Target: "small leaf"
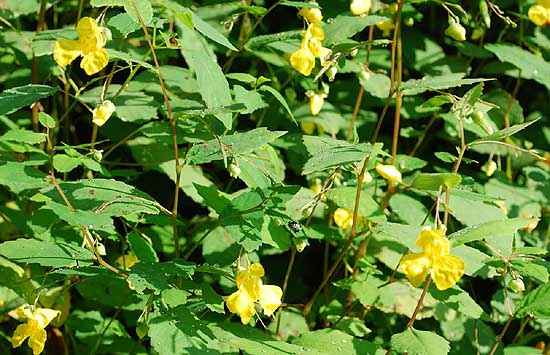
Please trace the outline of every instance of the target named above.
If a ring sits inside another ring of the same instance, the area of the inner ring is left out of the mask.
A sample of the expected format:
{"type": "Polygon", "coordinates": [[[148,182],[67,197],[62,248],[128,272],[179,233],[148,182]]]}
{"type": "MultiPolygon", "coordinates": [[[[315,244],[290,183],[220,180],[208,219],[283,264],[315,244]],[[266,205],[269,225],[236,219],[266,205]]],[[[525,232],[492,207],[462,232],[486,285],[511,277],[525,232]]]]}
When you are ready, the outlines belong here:
{"type": "Polygon", "coordinates": [[[51,129],[56,127],[56,120],[52,117],[46,113],[42,112],[39,112],[38,115],[38,119],[41,124],[45,127],[51,129]]]}
{"type": "Polygon", "coordinates": [[[492,221],[485,223],[465,228],[448,236],[451,242],[452,248],[469,242],[483,239],[492,236],[499,236],[513,233],[517,230],[525,227],[535,219],[515,218],[499,221],[492,221]]]}
{"type": "Polygon", "coordinates": [[[76,157],[72,157],[64,154],[56,154],[53,158],[53,164],[56,171],[63,173],[69,172],[76,168],[76,167],[80,165],[81,159],[76,157]]]}
{"type": "Polygon", "coordinates": [[[422,173],[416,177],[412,184],[412,187],[422,190],[430,190],[435,191],[439,190],[441,186],[446,186],[449,190],[459,185],[462,180],[461,175],[454,173],[422,173]]]}
{"type": "Polygon", "coordinates": [[[401,353],[429,355],[447,355],[450,349],[449,342],[441,336],[429,331],[422,331],[412,328],[408,328],[407,330],[401,333],[393,335],[391,338],[391,345],[393,349],[401,353]]]}
{"type": "Polygon", "coordinates": [[[513,135],[521,131],[529,126],[534,123],[538,121],[538,119],[534,119],[536,120],[526,122],[521,124],[514,125],[510,127],[500,130],[490,135],[481,138],[469,143],[468,146],[472,147],[473,146],[485,143],[491,143],[489,142],[499,141],[505,138],[513,135]]]}
{"type": "Polygon", "coordinates": [[[289,115],[294,123],[298,126],[298,124],[288,104],[283,96],[276,90],[272,87],[267,85],[264,85],[259,88],[259,90],[264,91],[266,91],[272,94],[278,102],[282,105],[289,115]]]}
{"type": "Polygon", "coordinates": [[[516,317],[521,318],[531,314],[537,317],[544,319],[550,319],[550,284],[547,283],[540,286],[527,294],[521,301],[518,305],[516,309],[516,317]]]}

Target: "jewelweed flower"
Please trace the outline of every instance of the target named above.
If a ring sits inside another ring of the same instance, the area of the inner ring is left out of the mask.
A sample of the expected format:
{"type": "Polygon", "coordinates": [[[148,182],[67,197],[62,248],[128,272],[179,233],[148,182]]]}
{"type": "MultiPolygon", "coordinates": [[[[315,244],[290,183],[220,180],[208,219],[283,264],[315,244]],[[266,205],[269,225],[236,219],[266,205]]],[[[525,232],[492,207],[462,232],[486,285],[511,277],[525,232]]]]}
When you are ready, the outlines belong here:
{"type": "Polygon", "coordinates": [[[393,20],[387,20],[377,23],[376,26],[377,28],[382,31],[382,35],[385,37],[386,37],[390,36],[391,32],[395,27],[393,20]]]}
{"type": "Polygon", "coordinates": [[[461,258],[449,254],[450,250],[450,245],[449,241],[445,236],[445,228],[437,229],[430,226],[426,226],[422,230],[416,241],[416,245],[422,249],[422,253],[412,253],[404,256],[400,263],[400,269],[407,277],[411,284],[415,287],[419,287],[423,282],[430,271],[437,289],[441,290],[445,290],[455,285],[464,273],[464,262],[461,258]]]}
{"type": "Polygon", "coordinates": [[[116,263],[127,270],[129,270],[136,264],[140,262],[136,255],[132,253],[130,253],[123,255],[119,256],[116,260],[116,263]]]}
{"type": "Polygon", "coordinates": [[[315,57],[308,48],[301,48],[296,51],[291,55],[290,60],[291,65],[300,73],[305,76],[309,76],[315,66],[315,57]]]}
{"type": "Polygon", "coordinates": [[[334,213],[333,216],[334,221],[337,226],[342,229],[345,229],[350,228],[353,222],[353,212],[345,208],[337,208],[334,213]]]}
{"type": "Polygon", "coordinates": [[[378,173],[379,174],[389,182],[392,183],[400,183],[402,182],[402,178],[401,174],[394,165],[385,165],[378,163],[375,168],[378,173]]]}
{"type": "Polygon", "coordinates": [[[458,41],[465,41],[466,39],[466,29],[458,22],[453,19],[449,19],[449,25],[445,31],[444,32],[446,35],[458,41]]]}
{"type": "Polygon", "coordinates": [[[310,113],[314,116],[318,115],[321,110],[324,103],[324,99],[325,95],[324,94],[314,93],[309,99],[309,101],[310,113]]]}
{"type": "Polygon", "coordinates": [[[350,4],[350,10],[353,15],[365,15],[369,12],[371,5],[371,0],[352,0],[350,4]]]}
{"type": "Polygon", "coordinates": [[[108,53],[102,48],[105,46],[107,39],[105,32],[99,27],[95,19],[88,17],[84,17],[77,23],[76,30],[79,36],[78,40],[61,39],[55,42],[54,49],[54,59],[60,66],[64,68],[81,55],[83,57],[80,66],[88,75],[92,75],[100,71],[108,64],[109,58],[108,53]]]}
{"type": "Polygon", "coordinates": [[[34,308],[27,304],[16,309],[11,315],[17,319],[27,319],[27,323],[18,325],[11,339],[11,341],[13,348],[21,346],[24,341],[29,337],[28,345],[33,351],[33,355],[38,355],[43,351],[47,338],[47,334],[45,330],[46,326],[61,313],[60,311],[46,308],[34,308]]]}
{"type": "Polygon", "coordinates": [[[530,7],[528,11],[528,16],[531,21],[537,26],[542,27],[546,26],[550,24],[550,0],[537,0],[537,4],[530,7]]]}
{"type": "Polygon", "coordinates": [[[263,285],[261,279],[265,274],[263,266],[259,263],[253,263],[249,268],[238,271],[236,277],[236,283],[238,290],[230,295],[226,300],[226,304],[230,312],[239,315],[243,324],[248,324],[250,320],[255,314],[255,303],[258,302],[262,308],[265,316],[271,316],[281,304],[282,291],[279,286],[271,285],[263,285]]]}
{"type": "Polygon", "coordinates": [[[105,100],[105,101],[97,106],[92,112],[93,117],[92,120],[93,123],[100,127],[106,123],[107,121],[115,111],[116,109],[115,105],[109,100],[105,100]]]}
{"type": "MultiPolygon", "coordinates": [[[[305,18],[308,23],[319,23],[322,21],[323,17],[321,10],[317,7],[318,8],[303,8],[299,11],[299,15],[300,15],[305,18]]],[[[311,2],[314,3],[316,2],[311,2]]]]}
{"type": "Polygon", "coordinates": [[[291,55],[290,60],[291,65],[299,72],[305,76],[309,76],[315,66],[315,58],[319,56],[322,66],[326,64],[332,52],[331,50],[322,46],[322,41],[326,38],[323,30],[319,23],[310,23],[301,42],[300,48],[291,55]]]}

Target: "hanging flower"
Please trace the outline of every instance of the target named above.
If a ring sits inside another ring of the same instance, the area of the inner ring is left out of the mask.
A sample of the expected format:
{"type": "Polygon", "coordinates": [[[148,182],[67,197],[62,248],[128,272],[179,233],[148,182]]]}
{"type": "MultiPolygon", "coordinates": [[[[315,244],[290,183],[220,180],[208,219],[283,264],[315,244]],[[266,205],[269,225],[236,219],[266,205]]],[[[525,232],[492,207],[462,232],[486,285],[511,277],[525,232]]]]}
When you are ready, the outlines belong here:
{"type": "Polygon", "coordinates": [[[528,11],[528,18],[537,26],[542,27],[546,26],[550,24],[550,0],[537,0],[537,4],[530,7],[528,11]]]}
{"type": "MultiPolygon", "coordinates": [[[[299,15],[300,15],[305,18],[308,23],[319,23],[322,21],[323,17],[321,10],[317,7],[313,8],[303,8],[299,11],[299,15]]],[[[316,4],[316,2],[310,2],[310,4],[316,4]]]]}
{"type": "Polygon", "coordinates": [[[93,117],[92,122],[100,127],[106,123],[107,121],[115,111],[116,109],[115,105],[109,100],[105,100],[105,101],[97,106],[92,112],[93,117]]]}
{"type": "Polygon", "coordinates": [[[321,110],[324,103],[324,99],[327,95],[316,93],[312,95],[311,96],[309,100],[310,113],[314,116],[318,115],[321,110]]]}
{"type": "Polygon", "coordinates": [[[120,256],[116,259],[116,263],[122,267],[126,270],[130,270],[134,265],[140,262],[140,261],[134,253],[130,253],[123,255],[120,256]]]}
{"type": "Polygon", "coordinates": [[[79,40],[61,39],[55,42],[54,49],[54,59],[60,66],[65,67],[75,60],[79,55],[83,57],[80,66],[88,75],[92,75],[100,71],[108,64],[109,58],[108,53],[102,48],[105,46],[107,39],[105,32],[98,26],[95,19],[88,17],[83,17],[76,26],[76,30],[79,35],[79,40]]]}
{"type": "Polygon", "coordinates": [[[290,62],[293,67],[304,76],[309,76],[315,66],[315,57],[308,48],[302,47],[292,54],[290,58],[290,62]]]}
{"type": "Polygon", "coordinates": [[[310,23],[303,37],[300,48],[291,55],[290,60],[291,65],[299,72],[305,76],[309,76],[315,66],[315,58],[319,57],[321,61],[321,65],[327,64],[332,52],[331,50],[322,46],[322,41],[326,38],[323,30],[319,23],[310,23]]]}
{"type": "Polygon", "coordinates": [[[33,310],[32,306],[27,304],[21,306],[9,314],[16,319],[27,319],[27,323],[18,325],[11,339],[11,341],[13,348],[21,346],[24,341],[29,337],[28,345],[33,351],[33,355],[38,355],[43,351],[47,338],[47,334],[45,330],[46,326],[61,313],[60,311],[46,308],[38,308],[33,310]]]}
{"type": "Polygon", "coordinates": [[[350,10],[353,15],[361,15],[359,16],[365,15],[369,12],[371,5],[371,0],[352,0],[350,4],[350,10]]]}
{"type": "Polygon", "coordinates": [[[352,226],[353,221],[353,212],[345,208],[337,208],[334,212],[333,217],[335,224],[340,228],[344,230],[352,226]]]}
{"type": "Polygon", "coordinates": [[[389,182],[392,183],[400,183],[402,182],[402,178],[401,174],[394,165],[385,165],[378,163],[375,168],[378,173],[379,174],[389,182]]]}
{"type": "Polygon", "coordinates": [[[446,35],[458,41],[465,41],[466,39],[466,30],[460,23],[453,19],[449,19],[449,25],[445,31],[444,32],[446,35]]]}
{"type": "Polygon", "coordinates": [[[457,256],[449,255],[450,249],[449,241],[445,236],[445,228],[439,229],[428,226],[423,228],[416,241],[416,245],[422,249],[422,253],[412,253],[404,256],[400,263],[400,270],[406,275],[408,279],[414,287],[419,287],[423,282],[430,271],[437,289],[441,290],[445,290],[455,285],[464,273],[464,261],[457,256]]]}
{"type": "Polygon", "coordinates": [[[273,285],[263,285],[261,279],[265,274],[264,269],[260,263],[253,263],[249,268],[238,271],[236,277],[236,283],[238,290],[229,296],[226,300],[226,304],[230,312],[239,315],[243,324],[248,324],[250,320],[255,314],[255,303],[258,302],[262,308],[265,316],[271,316],[281,304],[282,291],[280,287],[273,285]]]}

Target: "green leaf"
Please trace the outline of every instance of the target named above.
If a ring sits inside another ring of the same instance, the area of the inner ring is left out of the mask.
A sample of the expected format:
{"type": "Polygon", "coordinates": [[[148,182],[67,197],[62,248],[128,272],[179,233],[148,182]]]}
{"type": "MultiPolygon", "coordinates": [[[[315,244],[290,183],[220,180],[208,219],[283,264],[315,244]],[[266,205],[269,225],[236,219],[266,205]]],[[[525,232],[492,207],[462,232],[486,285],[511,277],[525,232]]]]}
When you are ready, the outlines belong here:
{"type": "Polygon", "coordinates": [[[7,131],[4,135],[0,136],[0,141],[10,141],[21,142],[31,144],[37,144],[42,143],[46,141],[46,135],[42,133],[39,133],[27,130],[17,129],[19,130],[11,130],[7,131]]]}
{"type": "Polygon", "coordinates": [[[97,213],[87,210],[79,210],[77,209],[73,211],[63,203],[58,203],[51,201],[40,209],[49,210],[53,212],[62,220],[73,226],[78,226],[82,225],[94,230],[99,230],[114,233],[115,231],[112,219],[108,215],[97,213]]]}
{"type": "Polygon", "coordinates": [[[516,317],[522,318],[528,315],[533,315],[540,318],[545,319],[550,319],[550,284],[547,283],[540,286],[527,294],[521,301],[518,305],[516,309],[516,317]]]}
{"type": "Polygon", "coordinates": [[[52,129],[56,127],[56,120],[52,117],[46,113],[42,112],[39,112],[38,115],[38,119],[42,126],[46,127],[47,128],[52,129]]]}
{"type": "Polygon", "coordinates": [[[329,328],[308,332],[303,334],[293,341],[294,344],[309,348],[317,352],[311,352],[313,353],[328,354],[350,354],[374,355],[379,349],[377,345],[366,340],[356,338],[339,330],[329,328]]]}
{"type": "Polygon", "coordinates": [[[269,131],[264,127],[260,127],[246,132],[223,136],[218,140],[214,139],[194,146],[188,151],[187,160],[195,164],[202,164],[217,160],[224,159],[224,153],[226,157],[230,157],[235,154],[243,154],[248,153],[266,144],[271,142],[282,135],[286,134],[286,131],[269,131]],[[222,154],[222,148],[224,151],[222,154]]]}
{"type": "Polygon", "coordinates": [[[531,78],[550,89],[550,64],[540,57],[516,45],[508,44],[486,44],[485,48],[496,55],[501,62],[509,63],[520,69],[522,77],[529,79],[531,78]]]}
{"type": "Polygon", "coordinates": [[[160,355],[214,354],[219,353],[211,350],[209,344],[213,339],[211,331],[207,328],[184,306],[178,306],[167,313],[153,318],[149,323],[149,329],[148,334],[151,339],[151,344],[155,351],[160,355]]]}
{"type": "Polygon", "coordinates": [[[367,27],[381,22],[388,21],[387,17],[375,15],[362,16],[346,15],[339,15],[324,27],[324,31],[326,35],[323,45],[328,46],[349,38],[360,32],[367,27]]]}
{"type": "Polygon", "coordinates": [[[225,313],[224,305],[224,301],[222,297],[216,293],[210,284],[202,283],[201,285],[203,301],[204,301],[207,308],[213,312],[221,314],[225,313]]]}
{"type": "Polygon", "coordinates": [[[512,260],[511,264],[518,273],[523,276],[530,277],[542,283],[547,283],[549,279],[548,265],[546,265],[547,263],[535,260],[524,261],[520,260],[512,260]]]}
{"type": "MultiPolygon", "coordinates": [[[[181,43],[181,52],[189,66],[196,73],[198,88],[200,93],[208,108],[213,109],[218,109],[230,105],[232,101],[228,83],[221,69],[207,44],[201,36],[184,25],[179,26],[182,38],[186,38],[181,43]]],[[[214,114],[224,125],[227,129],[231,129],[232,125],[232,114],[229,112],[219,112],[214,114]]]]}
{"type": "Polygon", "coordinates": [[[422,190],[428,190],[435,191],[439,190],[441,186],[445,186],[446,188],[451,189],[459,185],[462,180],[461,175],[454,173],[436,173],[430,174],[426,173],[422,173],[416,177],[412,184],[412,187],[422,190]]]}
{"type": "Polygon", "coordinates": [[[159,263],[141,262],[134,265],[128,275],[128,283],[132,285],[136,292],[142,293],[147,289],[153,291],[154,294],[159,294],[163,290],[168,288],[170,283],[176,281],[178,277],[182,277],[185,279],[190,279],[194,272],[195,264],[193,263],[177,260],[173,261],[159,263]]]}
{"type": "Polygon", "coordinates": [[[281,5],[299,8],[320,8],[320,6],[315,2],[303,2],[286,0],[282,0],[280,3],[281,5]]]}
{"type": "Polygon", "coordinates": [[[262,91],[266,91],[273,95],[275,98],[283,107],[289,115],[294,123],[298,126],[298,124],[293,114],[293,113],[285,99],[279,92],[272,87],[268,85],[262,85],[258,90],[262,91]]]}
{"type": "Polygon", "coordinates": [[[81,159],[76,157],[72,157],[64,154],[56,154],[53,158],[53,165],[56,171],[63,173],[69,172],[76,168],[76,167],[80,165],[81,161],[81,159]]]}
{"type": "Polygon", "coordinates": [[[492,80],[492,79],[477,78],[473,79],[464,79],[462,73],[457,73],[434,77],[432,76],[427,76],[421,79],[411,79],[403,83],[400,89],[403,90],[405,95],[416,95],[431,90],[437,91],[477,83],[492,80]]]}
{"type": "Polygon", "coordinates": [[[131,231],[126,237],[129,244],[132,250],[137,257],[141,262],[152,263],[157,263],[159,260],[150,240],[144,235],[139,234],[135,231],[131,231]]]}
{"type": "Polygon", "coordinates": [[[242,113],[245,114],[249,114],[257,110],[267,107],[267,104],[263,101],[261,96],[258,92],[245,89],[245,88],[239,85],[234,85],[233,89],[235,93],[235,102],[244,104],[246,108],[242,113]]]}
{"type": "Polygon", "coordinates": [[[25,190],[32,190],[47,187],[49,184],[46,179],[46,175],[37,169],[18,162],[11,162],[9,161],[0,166],[0,185],[7,186],[13,193],[20,193],[25,190]]]}
{"type": "Polygon", "coordinates": [[[469,147],[485,143],[490,143],[495,141],[499,141],[505,138],[513,135],[521,131],[532,124],[538,121],[538,119],[534,119],[536,120],[526,122],[521,124],[514,125],[510,127],[500,130],[492,134],[478,139],[474,141],[467,144],[469,147]]]}
{"type": "Polygon", "coordinates": [[[430,331],[422,331],[412,328],[408,328],[406,331],[396,334],[391,337],[391,345],[394,350],[403,353],[429,355],[443,355],[448,354],[450,347],[448,341],[442,337],[430,331]]]}
{"type": "Polygon", "coordinates": [[[203,21],[197,14],[191,11],[193,24],[196,30],[206,37],[229,49],[234,51],[238,51],[238,49],[222,34],[207,22],[203,21]]]}
{"type": "Polygon", "coordinates": [[[433,298],[462,314],[477,320],[483,314],[483,310],[470,296],[470,295],[459,287],[455,285],[451,288],[444,291],[441,291],[434,287],[430,287],[429,291],[433,298]]]}
{"type": "Polygon", "coordinates": [[[58,267],[70,267],[91,265],[95,257],[91,251],[71,244],[49,241],[42,241],[20,238],[15,240],[5,242],[0,244],[0,254],[17,263],[35,264],[39,264],[43,266],[58,267]]]}
{"type": "Polygon", "coordinates": [[[304,175],[323,170],[365,160],[373,151],[373,146],[364,143],[360,144],[352,144],[345,141],[329,138],[313,136],[302,136],[301,141],[310,156],[303,168],[302,175],[304,175]]]}
{"type": "Polygon", "coordinates": [[[32,105],[34,102],[50,96],[57,92],[57,88],[44,85],[27,85],[8,89],[0,93],[0,115],[8,114],[14,112],[23,107],[32,105]]]}
{"type": "Polygon", "coordinates": [[[140,25],[131,18],[128,13],[119,13],[109,19],[107,23],[110,28],[115,28],[125,38],[130,34],[140,29],[140,25]]]}
{"type": "Polygon", "coordinates": [[[451,247],[456,247],[463,244],[474,241],[481,240],[488,237],[495,236],[499,236],[508,234],[512,234],[517,230],[526,226],[535,219],[515,218],[510,219],[499,221],[493,221],[465,228],[448,236],[451,242],[451,247]]]}
{"type": "MultiPolygon", "coordinates": [[[[374,222],[381,224],[386,222],[386,218],[384,214],[380,209],[380,207],[367,191],[362,191],[359,201],[359,208],[358,212],[361,217],[365,217],[374,222]]],[[[332,188],[326,197],[335,203],[339,207],[345,208],[353,212],[355,204],[356,187],[339,187],[337,188],[332,188]]]]}

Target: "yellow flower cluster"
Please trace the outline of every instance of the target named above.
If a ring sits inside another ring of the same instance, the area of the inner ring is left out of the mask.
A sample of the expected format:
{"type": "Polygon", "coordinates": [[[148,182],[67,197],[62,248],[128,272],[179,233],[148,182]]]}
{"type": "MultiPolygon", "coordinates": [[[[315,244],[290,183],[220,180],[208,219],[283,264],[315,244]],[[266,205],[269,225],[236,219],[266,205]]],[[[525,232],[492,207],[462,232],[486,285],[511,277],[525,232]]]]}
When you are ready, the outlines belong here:
{"type": "Polygon", "coordinates": [[[19,347],[27,338],[29,339],[28,344],[33,351],[33,355],[38,355],[43,351],[47,337],[45,329],[51,321],[55,319],[61,312],[60,311],[46,308],[34,308],[27,304],[21,306],[9,314],[16,319],[27,319],[27,323],[18,325],[11,339],[11,341],[13,348],[19,347]]]}
{"type": "Polygon", "coordinates": [[[428,226],[423,228],[416,241],[416,245],[422,249],[422,253],[412,253],[404,256],[401,261],[400,266],[400,270],[406,275],[408,279],[414,287],[419,287],[423,282],[429,272],[431,271],[431,276],[436,286],[440,290],[445,290],[455,285],[464,273],[464,261],[457,256],[449,255],[450,249],[449,241],[445,236],[445,229],[438,229],[428,226]]]}
{"type": "Polygon", "coordinates": [[[249,268],[238,271],[236,277],[236,283],[238,290],[229,296],[226,300],[226,304],[230,312],[239,315],[243,324],[248,324],[250,320],[255,314],[255,303],[258,302],[266,316],[271,316],[281,304],[282,291],[280,287],[273,285],[263,285],[261,279],[265,273],[264,269],[260,263],[253,263],[249,268]]]}
{"type": "Polygon", "coordinates": [[[331,50],[322,46],[325,35],[321,25],[322,16],[321,11],[317,8],[304,8],[298,13],[304,17],[309,24],[305,34],[302,40],[300,48],[291,55],[290,60],[291,65],[299,72],[305,76],[309,76],[315,66],[315,58],[319,57],[321,61],[321,65],[325,65],[328,57],[332,54],[331,50]]]}
{"type": "Polygon", "coordinates": [[[542,27],[546,26],[550,24],[550,0],[537,0],[537,4],[530,7],[528,11],[528,16],[531,21],[537,26],[542,27]]]}
{"type": "Polygon", "coordinates": [[[106,45],[107,37],[104,30],[99,27],[95,19],[88,17],[83,17],[77,24],[76,30],[79,36],[78,40],[61,39],[55,42],[53,55],[55,60],[60,66],[64,68],[81,55],[83,57],[80,66],[88,75],[92,75],[100,71],[108,64],[109,58],[108,53],[102,48],[106,45]]]}

